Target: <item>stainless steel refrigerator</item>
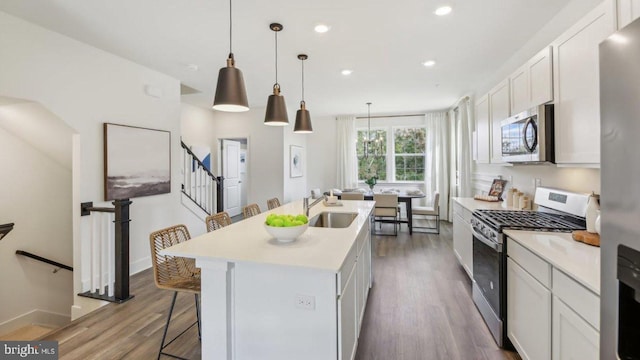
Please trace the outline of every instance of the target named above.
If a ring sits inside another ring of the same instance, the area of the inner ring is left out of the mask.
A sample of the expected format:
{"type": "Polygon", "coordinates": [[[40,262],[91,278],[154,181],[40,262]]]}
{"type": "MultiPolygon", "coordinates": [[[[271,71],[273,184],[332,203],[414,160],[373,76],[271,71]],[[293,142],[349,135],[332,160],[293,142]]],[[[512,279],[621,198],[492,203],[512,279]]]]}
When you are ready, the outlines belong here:
{"type": "Polygon", "coordinates": [[[601,298],[600,358],[604,360],[613,359],[640,359],[640,20],[636,20],[600,44],[601,151],[601,298]]]}

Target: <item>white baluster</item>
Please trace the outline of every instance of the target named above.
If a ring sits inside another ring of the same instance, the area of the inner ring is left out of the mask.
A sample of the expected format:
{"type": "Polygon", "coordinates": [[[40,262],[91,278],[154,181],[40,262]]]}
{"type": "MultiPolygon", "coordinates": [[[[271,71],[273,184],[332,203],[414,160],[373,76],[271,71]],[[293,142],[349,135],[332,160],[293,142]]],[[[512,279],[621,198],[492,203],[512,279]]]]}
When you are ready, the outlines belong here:
{"type": "Polygon", "coordinates": [[[107,252],[108,277],[107,281],[108,291],[108,296],[113,297],[114,295],[115,271],[115,233],[114,228],[115,214],[111,213],[108,213],[107,239],[108,243],[107,252]]]}

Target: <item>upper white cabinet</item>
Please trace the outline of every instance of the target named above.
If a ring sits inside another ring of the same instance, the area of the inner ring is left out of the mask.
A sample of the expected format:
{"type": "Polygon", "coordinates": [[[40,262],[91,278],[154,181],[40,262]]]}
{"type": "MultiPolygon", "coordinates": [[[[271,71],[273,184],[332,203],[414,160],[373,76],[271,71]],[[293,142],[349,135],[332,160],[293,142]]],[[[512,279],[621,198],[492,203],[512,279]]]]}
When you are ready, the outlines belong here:
{"type": "Polygon", "coordinates": [[[640,0],[617,0],[617,6],[618,28],[620,29],[632,22],[634,20],[640,17],[640,0]]]}
{"type": "Polygon", "coordinates": [[[538,53],[531,59],[527,62],[527,67],[529,83],[529,88],[530,100],[529,107],[531,107],[550,102],[554,100],[553,91],[553,52],[552,47],[549,46],[538,53]]]}
{"type": "Polygon", "coordinates": [[[492,89],[489,93],[489,112],[491,136],[490,158],[490,162],[494,164],[502,164],[502,151],[501,128],[501,121],[509,117],[510,115],[510,103],[509,82],[508,78],[492,89]]]}
{"type": "Polygon", "coordinates": [[[588,14],[556,40],[553,44],[553,62],[555,109],[555,140],[556,162],[560,164],[566,164],[576,166],[585,165],[598,165],[600,161],[600,117],[599,94],[599,43],[616,30],[612,3],[605,1],[588,14]]]}
{"type": "Polygon", "coordinates": [[[532,107],[549,102],[553,101],[553,82],[552,47],[547,47],[539,52],[526,63],[514,72],[509,78],[510,87],[511,115],[517,114],[532,107]]]}
{"type": "Polygon", "coordinates": [[[489,98],[487,94],[477,100],[475,104],[475,117],[476,121],[475,124],[477,141],[476,142],[476,152],[477,156],[476,161],[478,163],[485,164],[489,163],[490,157],[490,142],[489,111],[489,98]]]}

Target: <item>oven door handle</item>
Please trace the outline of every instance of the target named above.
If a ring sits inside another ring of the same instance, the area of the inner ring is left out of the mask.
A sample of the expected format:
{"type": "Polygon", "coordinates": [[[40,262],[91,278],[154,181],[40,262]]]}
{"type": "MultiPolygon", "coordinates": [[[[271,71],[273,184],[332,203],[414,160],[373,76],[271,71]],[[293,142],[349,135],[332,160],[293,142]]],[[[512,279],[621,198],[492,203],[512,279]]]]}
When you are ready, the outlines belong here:
{"type": "Polygon", "coordinates": [[[483,235],[477,232],[472,228],[472,235],[484,244],[488,246],[495,251],[500,252],[502,252],[502,244],[495,242],[492,241],[488,239],[483,235]]]}

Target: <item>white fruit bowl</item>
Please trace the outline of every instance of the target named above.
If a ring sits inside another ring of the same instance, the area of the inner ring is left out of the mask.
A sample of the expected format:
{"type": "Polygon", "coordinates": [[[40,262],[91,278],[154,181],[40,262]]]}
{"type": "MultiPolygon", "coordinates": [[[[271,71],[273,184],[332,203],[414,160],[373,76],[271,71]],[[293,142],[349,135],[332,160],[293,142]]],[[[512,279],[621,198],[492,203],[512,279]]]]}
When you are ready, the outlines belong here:
{"type": "Polygon", "coordinates": [[[279,242],[291,242],[304,233],[308,229],[308,224],[301,225],[292,227],[274,227],[270,226],[265,223],[264,226],[267,232],[272,236],[279,242]]]}

